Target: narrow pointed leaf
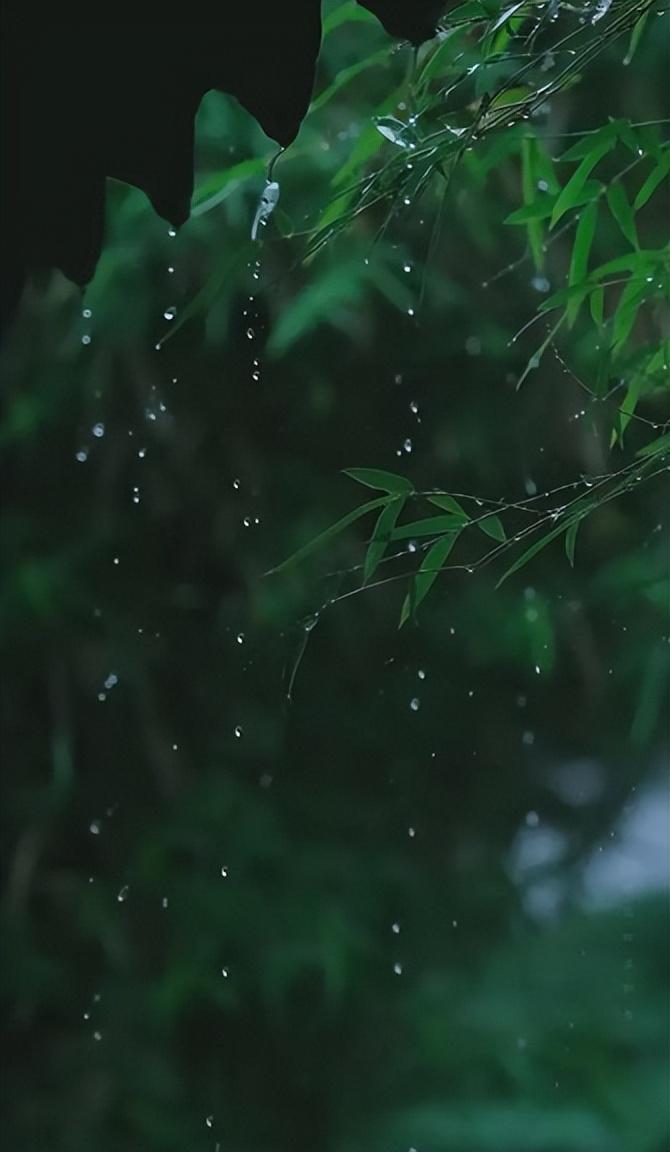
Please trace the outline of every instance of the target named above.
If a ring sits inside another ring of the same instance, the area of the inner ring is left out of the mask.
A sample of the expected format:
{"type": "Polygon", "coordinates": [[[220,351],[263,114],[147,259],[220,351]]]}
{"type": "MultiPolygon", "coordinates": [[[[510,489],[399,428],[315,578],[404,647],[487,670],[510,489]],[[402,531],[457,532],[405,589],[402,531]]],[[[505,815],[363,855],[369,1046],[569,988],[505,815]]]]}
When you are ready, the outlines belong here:
{"type": "Polygon", "coordinates": [[[566,532],[565,539],[565,548],[567,557],[571,567],[574,567],[574,556],[576,539],[581,520],[577,519],[570,524],[566,532]]]}
{"type": "Polygon", "coordinates": [[[555,226],[565,213],[575,206],[577,199],[585,184],[592,170],[599,162],[614,146],[614,137],[600,141],[582,161],[560,193],[556,202],[551,219],[551,228],[555,226]]]}
{"type": "Polygon", "coordinates": [[[636,196],[633,204],[633,208],[635,212],[642,208],[652,196],[656,189],[670,173],[670,152],[664,152],[654,168],[641,187],[636,196]]]}
{"type": "Polygon", "coordinates": [[[437,507],[455,514],[462,518],[463,522],[467,523],[470,518],[465,511],[460,503],[451,495],[444,493],[435,493],[428,497],[429,502],[437,507]]]}
{"type": "Polygon", "coordinates": [[[410,591],[406,597],[402,607],[399,625],[400,628],[414,612],[419,603],[424,599],[438,576],[456,541],[459,534],[455,532],[432,545],[426,554],[417,574],[413,579],[410,591]]]}
{"type": "MultiPolygon", "coordinates": [[[[589,257],[598,217],[598,205],[595,200],[581,213],[575,237],[569,273],[569,284],[572,288],[582,283],[587,278],[589,257]]],[[[567,303],[566,314],[568,326],[572,328],[584,298],[584,295],[576,295],[567,303]]]]}
{"type": "Polygon", "coordinates": [[[623,235],[635,249],[639,246],[633,210],[630,205],[623,185],[617,180],[610,185],[607,191],[607,201],[611,212],[623,235]]]}
{"type": "Polygon", "coordinates": [[[322,547],[338,534],[351,524],[372,510],[379,508],[388,503],[389,497],[385,496],[368,502],[350,512],[292,554],[286,559],[271,569],[266,574],[274,574],[298,563],[322,547]]]}
{"type": "Polygon", "coordinates": [[[507,539],[504,527],[498,516],[492,514],[476,521],[476,526],[486,535],[499,542],[503,542],[507,539]]]}
{"type": "Polygon", "coordinates": [[[414,492],[414,485],[404,477],[383,470],[368,468],[344,468],[344,473],[359,483],[371,488],[380,490],[395,494],[414,492]]]}
{"type": "Polygon", "coordinates": [[[368,582],[378,567],[391,540],[394,527],[405,502],[405,497],[398,497],[391,500],[380,512],[366,555],[364,565],[364,583],[368,582]]]}
{"type": "Polygon", "coordinates": [[[446,514],[442,516],[430,517],[403,525],[393,531],[393,540],[411,539],[415,537],[435,535],[459,530],[463,525],[462,517],[446,514]]]}
{"type": "Polygon", "coordinates": [[[505,572],[496,585],[497,589],[512,575],[523,567],[552,541],[566,531],[572,521],[568,521],[557,525],[525,550],[505,572]]]}

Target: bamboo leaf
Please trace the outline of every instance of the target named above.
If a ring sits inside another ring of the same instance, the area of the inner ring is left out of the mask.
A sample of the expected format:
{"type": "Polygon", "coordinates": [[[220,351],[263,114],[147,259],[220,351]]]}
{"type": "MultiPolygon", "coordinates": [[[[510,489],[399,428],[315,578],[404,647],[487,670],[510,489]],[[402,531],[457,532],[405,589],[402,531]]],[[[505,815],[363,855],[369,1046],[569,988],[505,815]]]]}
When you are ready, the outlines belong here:
{"type": "Polygon", "coordinates": [[[518,571],[524,566],[551,542],[563,533],[566,532],[573,520],[568,521],[557,525],[542,537],[534,542],[530,547],[523,552],[505,572],[496,585],[497,589],[512,575],[518,571]]]}
{"type": "Polygon", "coordinates": [[[635,249],[639,247],[634,215],[622,184],[618,179],[608,186],[606,195],[610,210],[623,235],[635,249]]]}
{"type": "Polygon", "coordinates": [[[654,168],[641,187],[637,194],[633,203],[633,208],[635,212],[639,211],[647,202],[651,197],[657,188],[670,172],[670,152],[665,151],[660,158],[654,168]]]}
{"type": "Polygon", "coordinates": [[[575,206],[577,199],[593,169],[599,162],[614,146],[614,137],[603,140],[589,152],[578,167],[560,193],[554,208],[551,219],[551,228],[555,226],[565,213],[575,206]]]}
{"type": "Polygon", "coordinates": [[[486,535],[499,542],[503,542],[507,539],[504,527],[498,516],[492,514],[476,520],[476,526],[486,535]]]}
{"type": "Polygon", "coordinates": [[[275,574],[288,568],[300,562],[308,556],[322,547],[351,524],[374,509],[384,506],[389,500],[388,495],[368,502],[351,511],[277,565],[269,570],[266,575],[275,574]]]}
{"type": "Polygon", "coordinates": [[[369,468],[349,468],[343,470],[345,474],[359,483],[371,488],[388,492],[393,494],[410,493],[414,492],[414,485],[404,477],[384,470],[369,468]]]}
{"type": "Polygon", "coordinates": [[[383,509],[379,516],[365,557],[363,583],[367,583],[373,575],[382,559],[389,543],[398,517],[405,503],[405,496],[393,498],[383,509]]]}
{"type": "Polygon", "coordinates": [[[403,525],[393,531],[393,540],[411,539],[418,536],[425,536],[436,535],[447,532],[459,531],[463,524],[462,517],[446,514],[441,516],[430,517],[403,525]]]}
{"type": "Polygon", "coordinates": [[[574,567],[574,557],[577,534],[581,523],[581,519],[577,519],[570,524],[566,532],[565,539],[565,549],[567,557],[571,567],[574,567]]]}
{"type": "MultiPolygon", "coordinates": [[[[595,200],[581,213],[574,242],[569,273],[569,285],[573,287],[583,283],[586,278],[588,270],[588,261],[598,219],[598,205],[595,200]]],[[[568,326],[572,327],[580,309],[584,296],[577,295],[569,300],[566,310],[566,314],[568,326]]]]}
{"type": "Polygon", "coordinates": [[[428,496],[428,501],[437,507],[447,511],[452,512],[462,518],[463,523],[467,523],[470,519],[460,503],[451,495],[444,493],[435,493],[428,496]]]}
{"type": "Polygon", "coordinates": [[[427,594],[435,581],[454,546],[458,537],[458,533],[454,532],[433,544],[426,554],[417,574],[413,579],[411,592],[406,597],[402,606],[399,627],[403,626],[410,617],[427,594]]]}

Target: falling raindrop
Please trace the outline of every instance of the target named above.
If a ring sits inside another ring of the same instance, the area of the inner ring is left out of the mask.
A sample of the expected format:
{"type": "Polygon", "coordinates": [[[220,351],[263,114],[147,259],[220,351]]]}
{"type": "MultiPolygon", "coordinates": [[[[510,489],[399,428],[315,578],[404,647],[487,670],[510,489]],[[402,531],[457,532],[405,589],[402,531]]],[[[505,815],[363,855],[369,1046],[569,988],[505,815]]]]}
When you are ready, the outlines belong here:
{"type": "Polygon", "coordinates": [[[110,673],[104,682],[105,689],[110,689],[115,686],[118,682],[118,676],[114,673],[110,673]]]}
{"type": "Polygon", "coordinates": [[[236,638],[238,645],[242,645],[244,643],[245,637],[244,632],[239,632],[236,638]]]}
{"type": "Polygon", "coordinates": [[[232,483],[232,485],[235,490],[239,490],[240,486],[240,480],[237,478],[235,478],[232,483]]]}
{"type": "Polygon", "coordinates": [[[419,669],[417,673],[418,678],[421,680],[425,680],[426,676],[426,674],[425,670],[421,669],[419,669]]]}
{"type": "Polygon", "coordinates": [[[82,345],[86,346],[90,345],[91,341],[91,337],[89,334],[86,334],[82,335],[81,340],[82,345]]]}
{"type": "Polygon", "coordinates": [[[234,729],[234,734],[237,739],[241,738],[243,734],[243,730],[241,726],[237,725],[234,729]]]}
{"type": "Polygon", "coordinates": [[[221,971],[221,975],[226,979],[228,978],[229,974],[228,968],[226,967],[222,967],[221,971]]]}
{"type": "Polygon", "coordinates": [[[415,712],[419,711],[420,705],[420,701],[418,697],[413,697],[410,702],[410,709],[415,712]]]}
{"type": "Polygon", "coordinates": [[[170,306],[166,308],[163,314],[164,318],[169,321],[173,320],[177,314],[177,310],[176,306],[170,306]]]}
{"type": "Polygon", "coordinates": [[[248,327],[246,331],[246,335],[247,339],[252,340],[254,339],[255,333],[253,328],[252,327],[248,327]]]}
{"type": "Polygon", "coordinates": [[[526,813],[525,822],[528,827],[537,827],[540,821],[539,816],[537,812],[533,810],[526,813]]]}
{"type": "Polygon", "coordinates": [[[89,831],[94,835],[99,835],[101,830],[101,825],[99,820],[96,819],[90,822],[89,831]]]}
{"type": "Polygon", "coordinates": [[[88,449],[81,449],[76,452],[75,457],[77,461],[81,463],[85,462],[88,458],[88,449]]]}
{"type": "Polygon", "coordinates": [[[228,867],[224,865],[224,866],[221,867],[220,873],[223,879],[228,877],[228,867]]]}
{"type": "Polygon", "coordinates": [[[412,451],[412,447],[413,447],[411,438],[406,438],[403,444],[403,450],[409,455],[412,451]]]}
{"type": "Polygon", "coordinates": [[[207,1115],[205,1122],[207,1127],[211,1129],[213,1125],[214,1119],[213,1115],[209,1115],[208,1117],[207,1115]]]}
{"type": "Polygon", "coordinates": [[[402,964],[396,961],[393,966],[393,970],[396,975],[402,975],[402,964]]]}
{"type": "Polygon", "coordinates": [[[400,925],[398,922],[394,922],[391,927],[392,932],[397,935],[399,934],[401,930],[400,925]]]}
{"type": "Polygon", "coordinates": [[[118,893],[117,898],[118,902],[125,902],[128,896],[129,890],[129,885],[124,885],[118,893]]]}
{"type": "Polygon", "coordinates": [[[92,428],[92,433],[95,438],[100,438],[104,437],[105,433],[105,426],[103,422],[99,422],[94,424],[92,428]]]}

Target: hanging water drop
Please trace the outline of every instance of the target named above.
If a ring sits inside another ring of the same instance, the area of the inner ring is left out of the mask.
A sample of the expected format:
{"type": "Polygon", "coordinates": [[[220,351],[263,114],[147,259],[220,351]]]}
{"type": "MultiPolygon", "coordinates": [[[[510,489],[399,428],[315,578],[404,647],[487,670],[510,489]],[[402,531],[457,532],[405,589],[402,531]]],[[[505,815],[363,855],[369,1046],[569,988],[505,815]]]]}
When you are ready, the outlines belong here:
{"type": "Polygon", "coordinates": [[[177,314],[177,309],[175,305],[167,307],[163,313],[164,319],[169,321],[173,320],[177,314]]]}

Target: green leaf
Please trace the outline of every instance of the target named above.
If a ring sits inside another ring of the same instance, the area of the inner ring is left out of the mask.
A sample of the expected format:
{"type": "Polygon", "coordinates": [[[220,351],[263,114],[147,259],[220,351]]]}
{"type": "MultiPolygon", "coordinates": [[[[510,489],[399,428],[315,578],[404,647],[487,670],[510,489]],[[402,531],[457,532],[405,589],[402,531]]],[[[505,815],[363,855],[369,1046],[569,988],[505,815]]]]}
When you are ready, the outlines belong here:
{"type": "Polygon", "coordinates": [[[604,316],[604,290],[602,286],[598,286],[591,291],[589,300],[591,316],[596,327],[602,328],[604,316]]]}
{"type": "MultiPolygon", "coordinates": [[[[537,150],[536,141],[532,139],[522,141],[522,186],[524,203],[531,206],[537,198],[537,183],[535,171],[535,159],[537,150]]],[[[527,221],[527,231],[528,241],[536,271],[541,271],[544,265],[544,228],[537,218],[532,218],[527,221]]]]}
{"type": "Polygon", "coordinates": [[[510,225],[525,225],[530,221],[548,219],[551,215],[556,199],[544,193],[541,199],[538,199],[512,212],[505,218],[504,223],[510,225]]]}
{"type": "Polygon", "coordinates": [[[640,250],[611,260],[599,266],[591,272],[591,278],[599,279],[625,271],[636,272],[641,275],[645,272],[648,266],[667,260],[667,255],[661,250],[640,250]]]}
{"type": "Polygon", "coordinates": [[[405,503],[405,496],[393,498],[383,509],[379,516],[365,557],[363,583],[367,583],[374,573],[382,559],[390,540],[398,517],[405,503]]]}
{"type": "Polygon", "coordinates": [[[475,521],[477,527],[486,535],[499,542],[503,542],[507,539],[504,527],[498,516],[491,514],[475,521]]]}
{"type": "Polygon", "coordinates": [[[636,457],[644,458],[670,451],[670,431],[664,433],[649,443],[645,445],[636,453],[636,457]]]}
{"type": "Polygon", "coordinates": [[[517,391],[519,390],[530,372],[538,368],[540,364],[545,351],[559,330],[565,319],[565,312],[557,321],[550,330],[541,345],[529,359],[524,370],[517,383],[517,391]]]}
{"type": "Polygon", "coordinates": [[[411,493],[415,490],[413,484],[404,477],[382,470],[370,468],[349,468],[343,470],[345,474],[359,483],[371,488],[385,491],[392,494],[411,493]]]}
{"type": "Polygon", "coordinates": [[[459,531],[463,525],[461,516],[445,515],[441,516],[430,517],[403,525],[393,531],[393,540],[409,539],[419,536],[436,535],[447,532],[459,531]]]}
{"type": "Polygon", "coordinates": [[[195,189],[192,201],[191,216],[198,217],[205,214],[220,204],[231,195],[242,185],[262,173],[266,173],[267,165],[265,160],[261,158],[247,159],[225,170],[210,177],[201,185],[195,189]]]}
{"type": "Polygon", "coordinates": [[[640,306],[644,301],[644,297],[648,287],[646,281],[637,277],[631,277],[622,292],[619,301],[613,320],[611,346],[614,358],[622,351],[635,324],[640,306]]]}
{"type": "Polygon", "coordinates": [[[323,40],[345,22],[360,22],[376,24],[376,19],[370,11],[358,4],[356,0],[348,0],[333,10],[323,21],[322,34],[323,40]]]}
{"type": "Polygon", "coordinates": [[[636,374],[631,381],[628,387],[623,401],[619,408],[618,419],[612,431],[610,439],[610,449],[614,446],[619,439],[623,444],[623,435],[635,411],[636,406],[643,389],[644,379],[642,375],[636,374]]]}
{"type": "Polygon", "coordinates": [[[528,562],[551,542],[560,535],[567,530],[573,519],[557,525],[523,552],[521,556],[510,566],[496,584],[497,589],[513,574],[525,566],[528,562]]]}
{"type": "Polygon", "coordinates": [[[362,60],[355,63],[350,66],[339,71],[330,85],[315,97],[310,104],[309,113],[315,112],[327,103],[343,88],[358,75],[380,65],[387,65],[389,60],[389,47],[385,46],[362,60]]]}
{"type": "Polygon", "coordinates": [[[454,532],[433,544],[424,558],[418,572],[414,578],[412,592],[406,596],[402,608],[399,624],[401,628],[425,597],[435,581],[454,546],[458,537],[458,533],[454,532]]]}
{"type": "Polygon", "coordinates": [[[628,49],[623,61],[624,65],[630,65],[636,52],[638,46],[646,25],[649,15],[649,10],[646,10],[635,24],[632,30],[630,39],[628,49]]]}
{"type": "Polygon", "coordinates": [[[560,162],[567,162],[585,158],[591,155],[594,149],[605,143],[614,144],[619,133],[620,121],[613,120],[599,129],[581,134],[576,142],[567,149],[560,157],[560,162]]]}
{"type": "Polygon", "coordinates": [[[615,180],[608,188],[606,194],[609,207],[612,214],[622,233],[632,246],[637,249],[639,246],[634,215],[623,186],[619,180],[615,180]]]}
{"type": "Polygon", "coordinates": [[[388,495],[368,502],[350,512],[292,554],[286,559],[269,570],[266,575],[275,574],[288,568],[300,562],[308,556],[322,547],[351,524],[374,509],[384,506],[389,500],[388,495]]]}
{"type": "Polygon", "coordinates": [[[656,189],[670,172],[670,152],[665,151],[641,187],[636,196],[633,205],[635,213],[642,208],[652,196],[656,189]]]}
{"type": "MultiPolygon", "coordinates": [[[[583,283],[587,277],[589,256],[598,218],[598,205],[595,200],[580,215],[573,248],[569,273],[569,286],[573,287],[583,283]]],[[[572,327],[577,316],[584,296],[576,295],[568,301],[566,312],[568,326],[572,327]]]]}
{"type": "Polygon", "coordinates": [[[553,228],[566,212],[576,205],[577,199],[583,188],[592,170],[599,162],[614,146],[614,137],[601,140],[583,160],[564,187],[559,195],[551,217],[551,227],[553,228]]]}
{"type": "Polygon", "coordinates": [[[574,558],[576,539],[579,528],[581,523],[581,519],[577,519],[570,524],[566,532],[565,539],[565,549],[567,557],[571,567],[574,567],[574,558]]]}
{"type": "Polygon", "coordinates": [[[463,523],[467,523],[470,519],[460,503],[451,495],[444,493],[437,493],[429,495],[428,499],[433,505],[446,511],[452,512],[462,518],[463,523]]]}

